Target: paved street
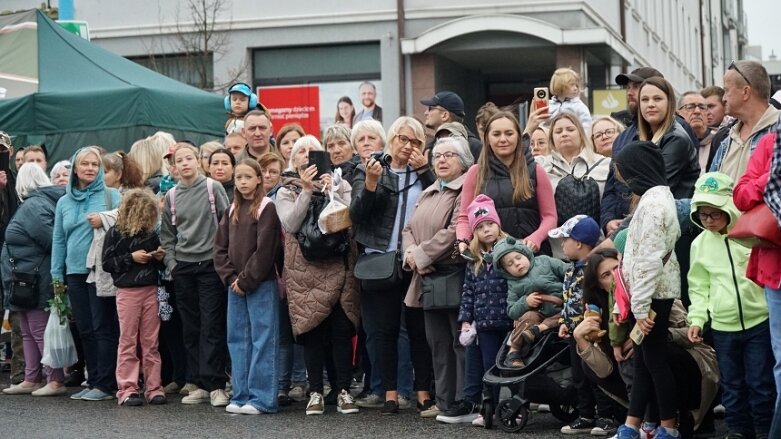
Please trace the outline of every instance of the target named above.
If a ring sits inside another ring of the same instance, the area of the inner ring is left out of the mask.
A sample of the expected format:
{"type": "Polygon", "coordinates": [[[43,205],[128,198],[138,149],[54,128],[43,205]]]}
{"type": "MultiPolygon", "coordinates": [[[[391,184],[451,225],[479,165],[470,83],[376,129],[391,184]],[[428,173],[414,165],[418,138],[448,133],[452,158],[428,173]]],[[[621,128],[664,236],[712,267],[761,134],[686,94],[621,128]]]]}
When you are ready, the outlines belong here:
{"type": "MultiPolygon", "coordinates": [[[[396,416],[381,416],[378,410],[365,410],[355,415],[340,415],[330,406],[324,416],[304,416],[304,402],[283,409],[279,414],[254,416],[226,414],[223,409],[213,408],[209,405],[182,406],[177,395],[167,406],[119,407],[115,401],[95,402],[72,401],[66,397],[48,398],[34,398],[30,396],[10,396],[0,394],[0,439],[18,438],[31,439],[37,438],[78,439],[101,438],[246,438],[250,437],[287,438],[316,438],[423,437],[428,439],[465,437],[474,438],[505,437],[507,433],[485,430],[477,427],[444,425],[432,419],[420,419],[414,410],[407,410],[396,416]]],[[[549,414],[533,414],[528,425],[517,437],[534,438],[563,438],[558,429],[562,424],[549,414]]],[[[724,434],[721,421],[719,430],[724,434]]]]}

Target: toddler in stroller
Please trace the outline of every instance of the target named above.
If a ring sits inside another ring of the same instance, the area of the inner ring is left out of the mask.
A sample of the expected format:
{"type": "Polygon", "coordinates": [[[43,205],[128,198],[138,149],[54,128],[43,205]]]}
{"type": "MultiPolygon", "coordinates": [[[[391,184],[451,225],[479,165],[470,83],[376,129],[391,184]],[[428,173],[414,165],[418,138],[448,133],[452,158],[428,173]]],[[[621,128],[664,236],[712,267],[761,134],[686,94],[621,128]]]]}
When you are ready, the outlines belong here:
{"type": "Polygon", "coordinates": [[[525,367],[522,357],[527,354],[531,345],[547,331],[557,327],[561,311],[564,276],[568,265],[562,261],[543,255],[535,256],[527,246],[511,237],[506,238],[495,245],[492,257],[498,274],[507,279],[508,290],[507,301],[507,315],[516,322],[509,339],[510,348],[504,361],[504,366],[518,368],[525,367]]]}

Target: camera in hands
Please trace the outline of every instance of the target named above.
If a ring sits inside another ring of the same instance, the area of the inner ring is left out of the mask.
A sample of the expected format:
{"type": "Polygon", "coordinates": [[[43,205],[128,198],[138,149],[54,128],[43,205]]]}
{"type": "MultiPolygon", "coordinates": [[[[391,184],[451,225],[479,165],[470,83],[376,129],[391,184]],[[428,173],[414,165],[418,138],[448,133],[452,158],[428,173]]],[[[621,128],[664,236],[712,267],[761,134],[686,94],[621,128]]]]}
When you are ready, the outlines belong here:
{"type": "Polygon", "coordinates": [[[381,151],[377,152],[375,152],[371,154],[371,158],[378,162],[384,167],[390,167],[392,160],[392,156],[381,151]]]}

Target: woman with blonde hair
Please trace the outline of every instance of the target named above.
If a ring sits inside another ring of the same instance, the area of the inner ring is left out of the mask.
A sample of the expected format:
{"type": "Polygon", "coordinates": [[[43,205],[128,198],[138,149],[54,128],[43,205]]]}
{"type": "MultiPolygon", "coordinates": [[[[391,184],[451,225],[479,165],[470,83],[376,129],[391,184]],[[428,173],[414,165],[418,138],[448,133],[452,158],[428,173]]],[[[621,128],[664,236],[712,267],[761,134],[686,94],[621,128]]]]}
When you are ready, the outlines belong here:
{"type": "Polygon", "coordinates": [[[198,163],[200,168],[205,176],[210,176],[209,167],[211,154],[220,149],[224,148],[223,144],[217,141],[211,141],[203,144],[199,147],[198,151],[199,155],[199,159],[198,163]]]}
{"type": "Polygon", "coordinates": [[[610,116],[599,116],[594,119],[591,128],[591,140],[597,153],[607,157],[612,157],[612,148],[614,140],[626,129],[622,123],[610,116]]]}
{"type": "Polygon", "coordinates": [[[136,163],[141,171],[144,184],[156,193],[159,191],[160,181],[163,176],[168,174],[163,156],[167,153],[168,147],[175,143],[169,142],[159,132],[149,137],[134,142],[128,154],[136,163]]]}

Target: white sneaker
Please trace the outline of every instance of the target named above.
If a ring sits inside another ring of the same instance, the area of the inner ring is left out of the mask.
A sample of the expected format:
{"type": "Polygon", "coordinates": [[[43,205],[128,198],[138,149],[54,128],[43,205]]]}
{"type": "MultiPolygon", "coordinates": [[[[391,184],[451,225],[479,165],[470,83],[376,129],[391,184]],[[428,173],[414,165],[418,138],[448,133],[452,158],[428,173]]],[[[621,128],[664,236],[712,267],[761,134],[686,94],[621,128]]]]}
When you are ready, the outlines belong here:
{"type": "Polygon", "coordinates": [[[179,394],[185,396],[189,395],[190,392],[194,391],[199,389],[197,385],[192,383],[187,383],[179,390],[179,394]]]}
{"type": "Polygon", "coordinates": [[[356,402],[356,406],[363,408],[382,408],[384,404],[384,398],[374,394],[370,394],[362,398],[359,398],[356,402]]]}
{"type": "Polygon", "coordinates": [[[296,401],[300,401],[305,399],[306,397],[306,392],[304,387],[302,386],[293,386],[288,393],[288,396],[292,399],[296,401]]]}
{"type": "Polygon", "coordinates": [[[225,390],[221,389],[217,389],[210,393],[210,399],[212,407],[226,407],[230,402],[230,398],[225,390]]]}
{"type": "Polygon", "coordinates": [[[411,400],[408,398],[404,396],[399,395],[398,397],[399,409],[402,410],[409,409],[412,405],[411,400]]]}
{"type": "Polygon", "coordinates": [[[324,403],[322,394],[315,392],[311,392],[309,401],[306,408],[306,415],[322,415],[324,412],[324,403]]]}
{"type": "Polygon", "coordinates": [[[472,424],[472,426],[480,427],[484,427],[485,425],[484,419],[482,415],[478,415],[478,417],[473,420],[471,424],[472,424]]]}
{"type": "Polygon", "coordinates": [[[253,406],[249,404],[246,404],[240,408],[240,413],[248,415],[260,415],[262,412],[253,406]]]}
{"type": "Polygon", "coordinates": [[[198,388],[194,390],[189,391],[188,395],[181,399],[181,403],[189,405],[205,403],[210,401],[210,394],[205,390],[198,388]]]}
{"type": "Polygon", "coordinates": [[[238,414],[242,414],[243,412],[241,411],[242,407],[237,404],[233,403],[228,404],[225,409],[227,413],[238,414]]]}
{"type": "Polygon", "coordinates": [[[359,409],[354,400],[353,396],[348,392],[343,389],[337,397],[337,412],[344,414],[349,414],[358,413],[359,409]]]}

